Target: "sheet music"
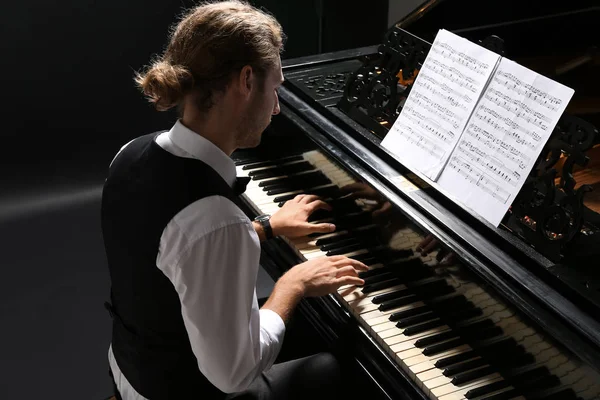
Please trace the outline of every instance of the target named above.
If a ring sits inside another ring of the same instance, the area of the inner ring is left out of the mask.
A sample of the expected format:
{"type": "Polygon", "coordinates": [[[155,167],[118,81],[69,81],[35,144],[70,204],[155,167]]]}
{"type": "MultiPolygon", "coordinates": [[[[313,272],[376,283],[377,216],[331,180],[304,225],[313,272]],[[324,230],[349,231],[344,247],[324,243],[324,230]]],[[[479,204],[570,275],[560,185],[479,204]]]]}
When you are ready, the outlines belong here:
{"type": "Polygon", "coordinates": [[[471,113],[501,56],[447,31],[440,30],[417,77],[400,115],[381,144],[395,155],[398,160],[410,168],[415,169],[435,181],[444,167],[462,132],[471,113]]]}
{"type": "Polygon", "coordinates": [[[438,182],[440,186],[461,202],[494,225],[498,226],[525,181],[573,94],[573,90],[534,72],[510,60],[504,58],[500,63],[472,116],[449,161],[438,182]]]}

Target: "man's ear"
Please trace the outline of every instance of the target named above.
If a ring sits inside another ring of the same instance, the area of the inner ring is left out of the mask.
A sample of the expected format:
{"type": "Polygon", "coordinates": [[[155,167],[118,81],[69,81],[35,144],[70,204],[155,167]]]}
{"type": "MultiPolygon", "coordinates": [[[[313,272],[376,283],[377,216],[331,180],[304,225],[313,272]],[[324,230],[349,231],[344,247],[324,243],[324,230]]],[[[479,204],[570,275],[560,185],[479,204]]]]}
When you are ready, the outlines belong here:
{"type": "Polygon", "coordinates": [[[242,94],[246,96],[250,96],[251,91],[256,84],[256,76],[251,66],[247,65],[241,69],[239,77],[239,89],[242,94]]]}

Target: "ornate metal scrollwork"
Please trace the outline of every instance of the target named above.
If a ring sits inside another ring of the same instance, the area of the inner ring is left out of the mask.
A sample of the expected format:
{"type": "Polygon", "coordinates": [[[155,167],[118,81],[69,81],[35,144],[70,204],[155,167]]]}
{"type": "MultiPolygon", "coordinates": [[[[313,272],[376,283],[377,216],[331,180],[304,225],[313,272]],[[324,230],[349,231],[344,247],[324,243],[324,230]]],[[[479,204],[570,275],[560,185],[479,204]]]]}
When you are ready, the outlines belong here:
{"type": "Polygon", "coordinates": [[[337,107],[379,136],[384,137],[389,128],[397,118],[404,102],[410,91],[412,84],[426,57],[431,45],[419,38],[399,28],[392,28],[386,35],[383,43],[378,47],[378,55],[369,60],[351,76],[346,85],[343,96],[337,107]]]}
{"type": "Polygon", "coordinates": [[[563,114],[541,154],[535,167],[512,205],[507,226],[518,233],[530,244],[552,261],[559,262],[567,246],[579,235],[584,224],[584,195],[593,189],[590,185],[582,185],[575,190],[577,183],[573,175],[573,168],[578,167],[585,168],[590,158],[585,154],[598,141],[598,130],[592,125],[578,118],[563,114]],[[560,169],[560,179],[557,185],[557,178],[560,169]]]}

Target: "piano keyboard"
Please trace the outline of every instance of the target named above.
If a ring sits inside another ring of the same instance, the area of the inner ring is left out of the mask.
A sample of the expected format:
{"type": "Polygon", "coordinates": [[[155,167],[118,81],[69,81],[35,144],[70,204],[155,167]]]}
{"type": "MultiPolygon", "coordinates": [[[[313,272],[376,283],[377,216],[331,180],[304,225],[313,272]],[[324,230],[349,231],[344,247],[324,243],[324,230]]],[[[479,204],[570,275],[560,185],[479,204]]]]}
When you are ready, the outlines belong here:
{"type": "Polygon", "coordinates": [[[356,319],[359,323],[418,385],[429,398],[437,400],[473,399],[482,400],[522,399],[592,399],[600,397],[600,386],[592,373],[560,351],[482,287],[461,277],[459,267],[439,266],[433,251],[425,257],[414,251],[423,237],[408,225],[403,227],[385,244],[378,241],[377,226],[371,217],[372,202],[367,199],[352,200],[342,194],[340,188],[357,181],[318,150],[270,161],[245,160],[237,163],[237,175],[252,178],[243,197],[259,213],[274,213],[283,203],[299,194],[308,193],[320,195],[332,205],[333,212],[317,211],[314,215],[315,222],[330,221],[337,225],[337,232],[288,241],[301,257],[306,260],[340,254],[357,259],[368,265],[370,270],[360,274],[366,282],[363,287],[341,287],[334,296],[356,319]]]}

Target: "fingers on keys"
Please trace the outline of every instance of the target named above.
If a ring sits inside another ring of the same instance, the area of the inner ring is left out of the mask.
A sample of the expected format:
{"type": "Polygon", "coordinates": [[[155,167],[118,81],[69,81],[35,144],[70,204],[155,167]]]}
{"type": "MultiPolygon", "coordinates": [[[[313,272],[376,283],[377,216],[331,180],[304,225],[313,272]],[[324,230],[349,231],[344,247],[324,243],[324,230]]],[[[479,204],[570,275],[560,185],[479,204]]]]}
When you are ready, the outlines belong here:
{"type": "Polygon", "coordinates": [[[310,232],[313,233],[323,233],[334,232],[336,228],[337,227],[333,224],[327,223],[321,223],[317,224],[307,223],[307,227],[310,232]]]}
{"type": "Polygon", "coordinates": [[[362,271],[368,271],[368,266],[357,260],[343,256],[330,256],[330,261],[332,261],[334,266],[340,268],[346,266],[352,266],[354,269],[362,271]]]}

